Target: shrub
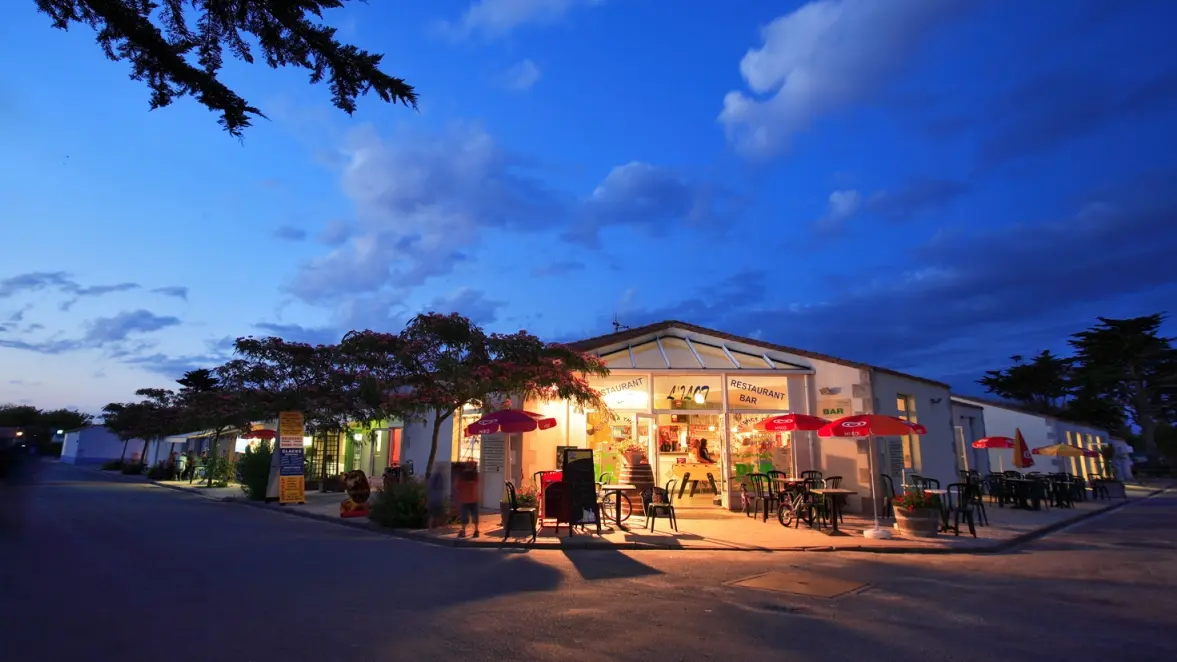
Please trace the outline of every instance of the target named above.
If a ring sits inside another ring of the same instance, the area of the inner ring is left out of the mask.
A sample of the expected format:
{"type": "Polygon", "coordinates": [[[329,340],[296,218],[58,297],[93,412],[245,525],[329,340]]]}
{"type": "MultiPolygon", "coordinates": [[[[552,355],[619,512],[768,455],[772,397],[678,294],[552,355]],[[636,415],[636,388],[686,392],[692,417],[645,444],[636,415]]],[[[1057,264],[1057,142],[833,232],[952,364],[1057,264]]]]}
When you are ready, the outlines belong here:
{"type": "Polygon", "coordinates": [[[249,500],[265,500],[269,479],[270,469],[273,453],[273,448],[268,440],[260,440],[257,444],[248,446],[242,456],[237,463],[237,470],[240,476],[241,489],[249,500]]]}
{"type": "Polygon", "coordinates": [[[101,470],[112,471],[117,471],[122,469],[124,465],[123,460],[119,459],[115,459],[106,462],[101,465],[101,470]]]}
{"type": "Polygon", "coordinates": [[[143,473],[145,466],[143,463],[126,463],[121,467],[121,472],[126,475],[139,475],[143,473]]]}
{"type": "Polygon", "coordinates": [[[893,503],[893,507],[897,510],[910,511],[929,509],[940,510],[940,502],[939,495],[935,494],[930,494],[920,490],[905,493],[894,498],[893,503]]]}
{"type": "Polygon", "coordinates": [[[209,455],[204,464],[206,480],[211,477],[213,487],[226,487],[235,474],[233,464],[233,462],[222,453],[218,452],[209,455]]]}
{"type": "Polygon", "coordinates": [[[428,513],[426,504],[427,492],[424,482],[413,478],[387,486],[386,490],[374,492],[369,514],[369,518],[378,525],[390,528],[403,528],[418,529],[427,527],[428,513]]]}
{"type": "Polygon", "coordinates": [[[169,472],[165,465],[161,463],[158,463],[150,468],[147,472],[147,478],[150,480],[167,480],[169,472]]]}

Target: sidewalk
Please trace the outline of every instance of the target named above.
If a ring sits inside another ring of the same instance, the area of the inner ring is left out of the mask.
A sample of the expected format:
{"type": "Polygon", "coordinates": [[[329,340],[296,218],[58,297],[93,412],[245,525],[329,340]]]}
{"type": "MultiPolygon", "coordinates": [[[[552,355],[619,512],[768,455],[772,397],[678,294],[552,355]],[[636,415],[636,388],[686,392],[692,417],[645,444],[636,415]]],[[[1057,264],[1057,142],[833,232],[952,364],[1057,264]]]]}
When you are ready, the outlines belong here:
{"type": "MultiPolygon", "coordinates": [[[[850,551],[884,553],[995,553],[1100,513],[1146,498],[1177,485],[1169,480],[1127,485],[1128,498],[1082,502],[1071,508],[1054,508],[1037,511],[1014,510],[986,502],[989,526],[976,526],[977,538],[972,538],[963,522],[960,537],[950,531],[932,539],[902,538],[889,520],[880,520],[880,525],[892,529],[892,540],[866,539],[861,533],[873,525],[869,519],[847,514],[839,528],[848,535],[835,537],[806,527],[785,529],[771,516],[768,522],[721,510],[683,508],[678,511],[678,533],[671,531],[668,519],[658,518],[654,532],[647,531],[644,517],[635,514],[625,522],[630,531],[617,531],[605,524],[601,536],[590,526],[590,534],[569,535],[565,525],[557,536],[553,526],[545,527],[533,544],[517,530],[504,542],[498,512],[484,512],[482,537],[458,539],[456,525],[434,532],[419,530],[390,530],[375,526],[365,518],[346,519],[339,517],[339,505],[347,496],[342,493],[307,492],[307,504],[282,504],[248,501],[236,484],[225,488],[202,488],[183,481],[150,481],[162,487],[180,490],[216,500],[251,506],[444,546],[496,548],[733,551],[850,551]]],[[[138,479],[103,471],[121,478],[138,479]]]]}

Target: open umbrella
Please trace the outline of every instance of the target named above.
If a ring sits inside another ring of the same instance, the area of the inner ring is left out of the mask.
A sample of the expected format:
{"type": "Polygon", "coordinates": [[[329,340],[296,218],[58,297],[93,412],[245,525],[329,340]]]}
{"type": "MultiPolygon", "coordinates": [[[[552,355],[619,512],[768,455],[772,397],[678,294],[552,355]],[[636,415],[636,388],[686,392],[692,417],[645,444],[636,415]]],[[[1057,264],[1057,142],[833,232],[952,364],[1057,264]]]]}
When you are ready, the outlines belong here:
{"type": "MultiPolygon", "coordinates": [[[[1010,449],[1014,448],[1016,439],[1003,436],[992,436],[979,439],[973,442],[972,447],[976,449],[1010,449]]],[[[999,461],[999,471],[1003,471],[1003,458],[999,453],[998,457],[999,461]]]]}
{"type": "Polygon", "coordinates": [[[992,436],[979,439],[973,442],[972,447],[976,449],[1010,449],[1014,448],[1015,441],[1012,437],[996,436],[992,436]]]}
{"type": "Polygon", "coordinates": [[[894,417],[881,415],[856,415],[838,419],[818,429],[819,437],[868,437],[869,441],[868,454],[868,469],[871,479],[871,497],[874,516],[874,528],[863,532],[865,537],[882,539],[890,538],[890,532],[880,527],[878,521],[878,506],[876,494],[876,478],[872,460],[875,452],[874,436],[878,435],[885,436],[898,436],[928,433],[924,426],[894,417]]]}
{"type": "Polygon", "coordinates": [[[493,434],[498,432],[513,433],[520,433],[553,428],[557,425],[556,419],[531,412],[522,410],[504,409],[487,414],[466,428],[466,436],[485,434],[493,434]]]}
{"type": "Polygon", "coordinates": [[[1049,446],[1041,447],[1032,449],[1031,453],[1035,455],[1040,455],[1058,457],[1085,457],[1084,449],[1072,445],[1064,444],[1055,444],[1049,446]]]}
{"type": "Polygon", "coordinates": [[[830,423],[828,420],[813,416],[792,413],[769,417],[754,424],[754,428],[761,431],[809,431],[816,430],[830,423]]]}
{"type": "Polygon", "coordinates": [[[255,429],[241,436],[244,439],[260,439],[271,440],[275,438],[277,433],[273,430],[267,429],[255,429]]]}

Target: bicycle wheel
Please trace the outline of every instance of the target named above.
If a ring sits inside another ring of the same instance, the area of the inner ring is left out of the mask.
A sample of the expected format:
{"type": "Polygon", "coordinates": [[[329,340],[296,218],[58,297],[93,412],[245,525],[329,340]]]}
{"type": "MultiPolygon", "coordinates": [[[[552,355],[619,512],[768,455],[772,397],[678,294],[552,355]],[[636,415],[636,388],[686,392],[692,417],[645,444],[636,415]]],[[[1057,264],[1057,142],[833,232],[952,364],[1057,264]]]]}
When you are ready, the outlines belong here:
{"type": "Polygon", "coordinates": [[[795,514],[791,504],[785,501],[778,509],[777,516],[778,520],[782,526],[787,527],[791,526],[793,523],[795,514]]]}
{"type": "Polygon", "coordinates": [[[629,519],[632,513],[632,503],[628,495],[620,491],[611,491],[602,500],[602,509],[604,518],[619,524],[624,522],[629,519]],[[617,519],[617,505],[619,501],[621,514],[620,520],[617,519]]]}

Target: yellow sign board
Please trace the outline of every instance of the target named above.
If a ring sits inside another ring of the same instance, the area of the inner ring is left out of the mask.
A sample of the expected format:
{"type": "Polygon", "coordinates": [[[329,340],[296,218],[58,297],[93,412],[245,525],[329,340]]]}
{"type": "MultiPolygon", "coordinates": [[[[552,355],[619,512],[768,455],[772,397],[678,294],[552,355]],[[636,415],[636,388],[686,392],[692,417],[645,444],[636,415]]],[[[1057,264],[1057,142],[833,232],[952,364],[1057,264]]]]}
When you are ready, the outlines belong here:
{"type": "Polygon", "coordinates": [[[280,503],[305,503],[304,448],[303,440],[305,420],[302,412],[280,412],[279,417],[279,444],[275,452],[278,470],[278,497],[280,503]]]}
{"type": "Polygon", "coordinates": [[[279,489],[279,503],[305,503],[305,481],[304,476],[280,476],[279,489]]]}

